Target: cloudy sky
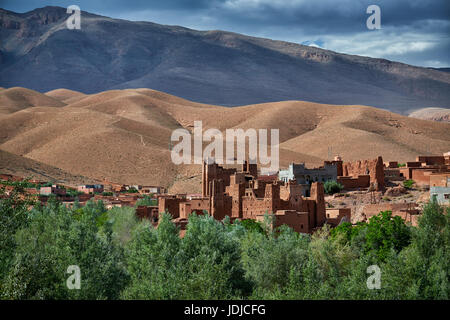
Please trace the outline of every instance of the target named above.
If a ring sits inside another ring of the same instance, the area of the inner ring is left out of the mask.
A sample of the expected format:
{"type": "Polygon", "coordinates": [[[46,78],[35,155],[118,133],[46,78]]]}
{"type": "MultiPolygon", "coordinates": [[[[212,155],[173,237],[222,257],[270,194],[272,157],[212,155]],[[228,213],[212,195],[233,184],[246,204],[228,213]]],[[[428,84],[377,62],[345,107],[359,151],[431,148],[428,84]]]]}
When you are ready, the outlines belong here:
{"type": "Polygon", "coordinates": [[[48,1],[30,0],[0,0],[0,7],[17,12],[25,12],[40,7],[51,5],[66,7],[73,4],[78,5],[82,10],[116,18],[139,21],[150,21],[163,24],[177,25],[200,30],[223,30],[316,46],[339,52],[388,59],[415,65],[431,67],[450,67],[450,0],[444,0],[127,0],[123,1],[115,0],[102,1],[94,0],[69,1],[61,0],[48,1]],[[366,20],[371,15],[366,13],[367,7],[374,4],[381,8],[381,30],[369,30],[366,25],[366,20]]]}

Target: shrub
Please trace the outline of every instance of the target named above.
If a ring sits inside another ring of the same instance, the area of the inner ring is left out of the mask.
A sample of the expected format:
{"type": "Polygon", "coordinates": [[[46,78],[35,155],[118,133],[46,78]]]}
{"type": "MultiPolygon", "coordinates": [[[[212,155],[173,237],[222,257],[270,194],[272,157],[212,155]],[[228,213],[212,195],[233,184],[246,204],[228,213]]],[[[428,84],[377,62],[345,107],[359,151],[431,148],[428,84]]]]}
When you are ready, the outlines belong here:
{"type": "Polygon", "coordinates": [[[256,221],[253,219],[245,219],[240,222],[241,224],[246,230],[251,231],[255,231],[260,233],[264,233],[264,231],[260,223],[256,221]]]}
{"type": "Polygon", "coordinates": [[[343,185],[333,180],[329,180],[324,183],[324,189],[326,194],[332,194],[340,192],[343,188],[343,185]]]}
{"type": "Polygon", "coordinates": [[[157,199],[153,199],[149,196],[145,195],[142,199],[140,199],[137,201],[135,206],[137,207],[140,206],[154,206],[158,205],[157,199]]]}
{"type": "Polygon", "coordinates": [[[403,181],[403,184],[405,188],[409,189],[413,188],[412,187],[415,183],[415,181],[411,179],[403,181]]]}
{"type": "Polygon", "coordinates": [[[71,197],[75,197],[81,194],[83,194],[83,192],[79,192],[78,190],[71,189],[67,189],[69,190],[66,190],[66,194],[71,197]]]}

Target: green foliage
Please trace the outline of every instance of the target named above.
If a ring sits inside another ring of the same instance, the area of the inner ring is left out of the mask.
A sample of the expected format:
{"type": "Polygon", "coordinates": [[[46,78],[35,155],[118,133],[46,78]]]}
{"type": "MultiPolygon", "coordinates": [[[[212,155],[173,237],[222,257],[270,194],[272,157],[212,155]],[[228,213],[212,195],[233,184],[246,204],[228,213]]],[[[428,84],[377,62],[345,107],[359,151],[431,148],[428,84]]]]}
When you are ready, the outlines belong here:
{"type": "Polygon", "coordinates": [[[71,197],[76,197],[82,194],[84,194],[84,193],[74,189],[67,189],[66,191],[66,195],[70,196],[71,197]]]}
{"type": "Polygon", "coordinates": [[[39,189],[41,185],[30,182],[30,178],[28,178],[21,181],[13,181],[0,179],[0,184],[6,186],[11,186],[16,187],[20,185],[21,188],[28,188],[33,189],[31,188],[39,189]]]}
{"type": "Polygon", "coordinates": [[[9,299],[117,299],[127,280],[127,276],[122,260],[121,249],[112,243],[110,232],[100,233],[98,229],[98,219],[102,214],[99,210],[102,205],[92,203],[82,209],[75,212],[58,203],[50,203],[49,205],[36,207],[29,213],[30,219],[29,223],[17,232],[15,238],[17,245],[13,261],[13,265],[6,276],[4,284],[3,297],[9,299]],[[81,290],[71,290],[67,288],[66,281],[69,276],[66,272],[69,265],[78,265],[81,271],[81,290]]]}
{"type": "Polygon", "coordinates": [[[125,246],[132,238],[133,231],[138,227],[139,220],[136,216],[135,209],[131,207],[112,207],[108,212],[108,220],[105,224],[109,225],[112,231],[112,236],[114,240],[118,242],[121,246],[125,246]]]}
{"type": "Polygon", "coordinates": [[[181,249],[183,259],[188,267],[188,287],[183,289],[193,298],[208,299],[214,299],[237,296],[237,297],[248,294],[249,287],[244,278],[244,271],[241,265],[240,258],[240,248],[237,239],[228,235],[223,224],[212,217],[208,215],[204,215],[198,216],[194,214],[190,216],[185,236],[182,240],[182,245],[181,249]]]}
{"type": "Polygon", "coordinates": [[[127,248],[127,265],[132,280],[129,287],[124,291],[123,297],[135,299],[215,299],[240,296],[248,291],[248,286],[243,276],[244,272],[240,265],[240,258],[239,243],[225,232],[225,226],[208,215],[198,216],[194,214],[190,216],[186,233],[183,239],[179,238],[178,231],[168,214],[162,214],[161,221],[157,229],[143,223],[136,231],[127,248]]]}
{"type": "Polygon", "coordinates": [[[411,179],[403,181],[403,184],[405,188],[409,189],[413,188],[412,187],[415,183],[415,181],[411,179]]]}
{"type": "Polygon", "coordinates": [[[4,288],[4,279],[6,274],[12,267],[14,255],[17,245],[15,237],[16,232],[27,225],[29,221],[28,212],[28,208],[36,203],[36,199],[25,192],[25,188],[28,187],[26,182],[9,182],[6,184],[14,189],[7,193],[5,185],[0,188],[0,273],[0,296],[2,295],[4,288]]]}
{"type": "Polygon", "coordinates": [[[343,188],[343,185],[333,180],[329,180],[324,183],[324,190],[326,194],[332,194],[340,192],[343,188]]]}
{"type": "Polygon", "coordinates": [[[128,189],[124,192],[127,193],[137,193],[139,192],[136,188],[132,187],[128,189]]]}
{"type": "Polygon", "coordinates": [[[103,192],[102,195],[105,196],[113,196],[114,195],[113,192],[103,192]]]}
{"type": "Polygon", "coordinates": [[[240,223],[247,231],[253,231],[261,233],[264,233],[264,230],[260,223],[256,221],[253,219],[247,219],[240,221],[240,223]]]}
{"type": "Polygon", "coordinates": [[[153,199],[149,196],[145,195],[142,199],[140,199],[137,201],[135,206],[137,207],[140,206],[157,206],[158,204],[157,199],[153,199]]]}
{"type": "Polygon", "coordinates": [[[178,230],[172,222],[167,214],[163,214],[158,229],[154,229],[147,221],[140,222],[133,232],[131,241],[125,247],[127,269],[131,279],[130,284],[122,293],[122,298],[129,299],[173,299],[182,296],[181,281],[183,275],[179,252],[181,240],[178,235],[178,230]]]}
{"type": "Polygon", "coordinates": [[[268,236],[255,231],[247,233],[241,240],[242,246],[242,261],[245,271],[246,278],[253,284],[254,288],[252,298],[272,298],[273,294],[283,289],[288,283],[291,270],[301,270],[307,260],[309,239],[294,232],[290,229],[284,229],[276,238],[273,233],[268,236]]]}
{"type": "Polygon", "coordinates": [[[407,165],[403,163],[399,163],[397,165],[400,169],[400,167],[404,167],[407,165]]]}
{"type": "Polygon", "coordinates": [[[398,252],[410,243],[411,233],[410,228],[405,223],[403,219],[398,216],[392,217],[392,211],[383,211],[379,215],[371,217],[367,226],[365,250],[366,253],[372,253],[376,255],[380,261],[384,261],[389,253],[391,248],[398,252]]]}
{"type": "Polygon", "coordinates": [[[330,238],[334,240],[335,240],[339,237],[345,241],[347,243],[351,243],[352,239],[356,237],[362,228],[364,228],[366,224],[362,223],[359,223],[355,226],[351,226],[353,225],[349,222],[343,222],[336,227],[331,230],[330,233],[330,238]]]}
{"type": "Polygon", "coordinates": [[[135,208],[129,207],[106,209],[102,201],[88,201],[84,207],[77,200],[70,209],[57,201],[56,197],[49,197],[45,206],[23,192],[26,184],[15,183],[13,191],[8,194],[2,188],[0,196],[0,298],[6,299],[284,299],[449,299],[450,293],[448,277],[450,267],[449,240],[449,212],[434,201],[425,206],[417,227],[407,226],[401,218],[395,217],[388,211],[382,212],[365,223],[351,224],[346,222],[330,230],[327,225],[310,236],[297,233],[285,225],[273,230],[275,215],[267,213],[262,222],[247,220],[231,222],[228,216],[221,223],[206,213],[202,215],[191,215],[183,238],[168,213],[162,214],[158,228],[136,218],[135,208]],[[81,270],[81,290],[69,290],[66,285],[67,269],[71,265],[78,265],[81,270]],[[381,271],[381,289],[369,290],[366,284],[368,278],[367,267],[377,265],[381,271]]]}
{"type": "Polygon", "coordinates": [[[416,277],[422,276],[423,277],[417,285],[422,295],[421,298],[426,299],[438,298],[441,299],[449,299],[450,293],[448,278],[450,267],[450,253],[449,248],[450,240],[449,219],[450,209],[448,206],[445,213],[443,207],[439,206],[435,200],[425,207],[422,215],[419,220],[419,228],[415,229],[413,233],[413,241],[411,249],[411,254],[415,254],[417,258],[411,260],[415,262],[413,271],[416,271],[416,277]]]}
{"type": "Polygon", "coordinates": [[[348,222],[342,223],[331,231],[330,238],[334,240],[344,241],[345,244],[350,244],[354,241],[353,245],[358,247],[362,254],[370,255],[374,255],[378,261],[384,261],[392,248],[397,252],[401,251],[405,247],[409,245],[411,237],[411,229],[405,224],[404,220],[397,216],[392,217],[392,211],[384,211],[375,216],[371,217],[368,223],[359,223],[354,227],[348,222]]]}

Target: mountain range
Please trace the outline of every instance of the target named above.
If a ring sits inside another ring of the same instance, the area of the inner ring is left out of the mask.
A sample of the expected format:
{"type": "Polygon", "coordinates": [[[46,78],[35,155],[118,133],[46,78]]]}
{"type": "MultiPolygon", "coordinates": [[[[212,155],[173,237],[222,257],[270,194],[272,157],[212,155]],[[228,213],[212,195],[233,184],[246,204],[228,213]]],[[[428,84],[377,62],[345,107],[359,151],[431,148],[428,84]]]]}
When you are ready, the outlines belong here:
{"type": "Polygon", "coordinates": [[[281,41],[252,37],[224,31],[198,31],[176,26],[161,25],[149,22],[136,22],[110,18],[86,12],[81,12],[81,30],[70,30],[65,26],[68,15],[63,7],[45,7],[24,13],[16,13],[0,8],[0,86],[7,88],[21,86],[44,93],[59,88],[64,88],[88,94],[110,90],[136,88],[149,88],[201,103],[225,106],[236,106],[269,102],[299,100],[338,105],[369,105],[405,115],[422,108],[450,108],[450,73],[445,70],[418,67],[381,59],[342,54],[319,48],[281,41]]]}

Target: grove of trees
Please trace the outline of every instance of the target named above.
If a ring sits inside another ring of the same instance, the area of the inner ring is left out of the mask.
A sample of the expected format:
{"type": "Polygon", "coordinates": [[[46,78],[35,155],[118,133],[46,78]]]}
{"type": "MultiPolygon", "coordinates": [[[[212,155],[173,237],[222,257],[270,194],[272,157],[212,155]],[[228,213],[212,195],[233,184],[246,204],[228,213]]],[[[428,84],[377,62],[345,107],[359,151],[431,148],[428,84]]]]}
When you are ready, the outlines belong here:
{"type": "Polygon", "coordinates": [[[218,221],[207,215],[192,215],[183,238],[167,213],[162,214],[158,228],[153,228],[149,222],[137,220],[134,207],[114,208],[107,211],[102,202],[89,202],[83,207],[76,203],[70,209],[51,197],[45,206],[26,196],[20,183],[16,183],[14,190],[6,197],[4,188],[0,193],[0,299],[449,299],[449,279],[450,256],[449,251],[449,210],[432,201],[425,207],[417,227],[407,226],[401,218],[392,216],[390,212],[383,212],[364,223],[353,226],[346,222],[331,230],[326,226],[312,235],[300,234],[285,226],[272,230],[273,216],[267,215],[264,224],[249,220],[230,223],[229,219],[218,221]],[[81,274],[80,289],[69,289],[66,282],[69,276],[67,270],[70,265],[78,266],[81,274]],[[380,289],[368,289],[368,266],[377,265],[381,272],[380,289]]]}

